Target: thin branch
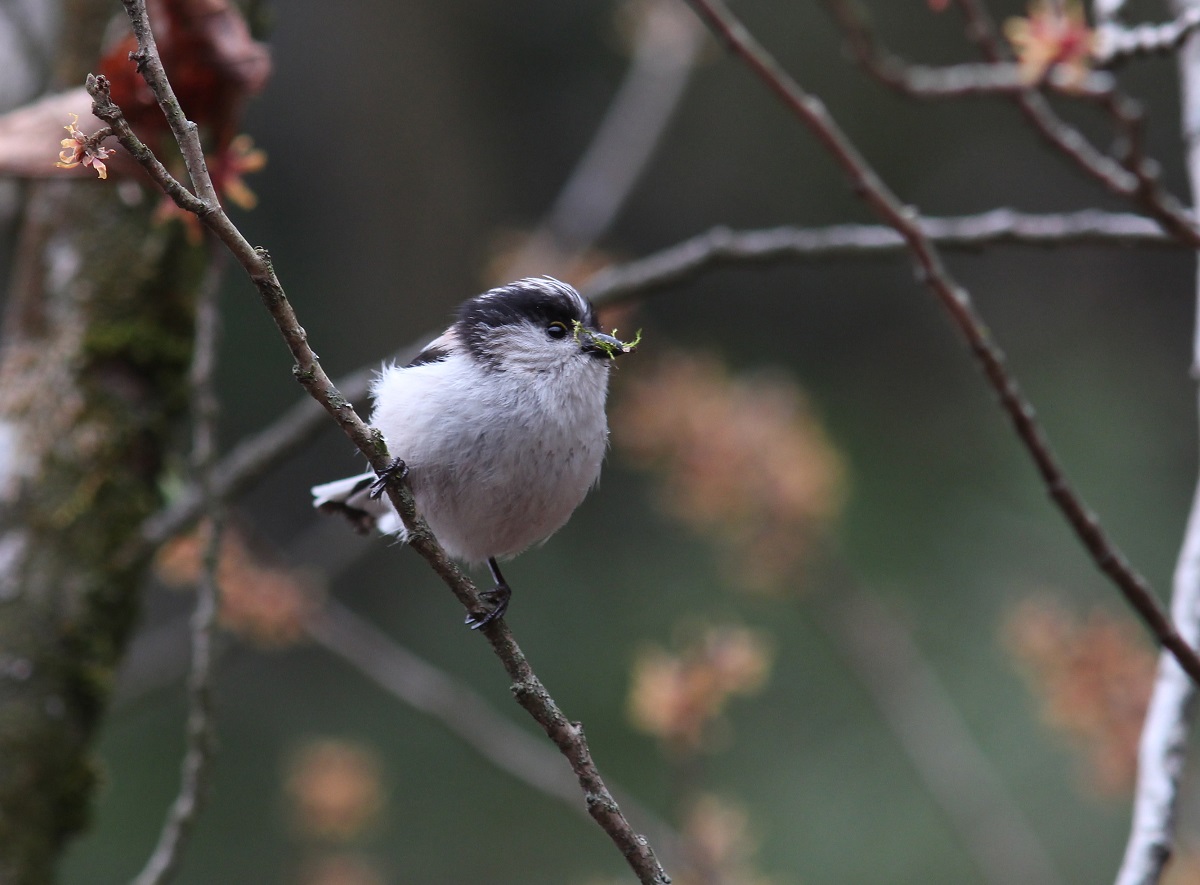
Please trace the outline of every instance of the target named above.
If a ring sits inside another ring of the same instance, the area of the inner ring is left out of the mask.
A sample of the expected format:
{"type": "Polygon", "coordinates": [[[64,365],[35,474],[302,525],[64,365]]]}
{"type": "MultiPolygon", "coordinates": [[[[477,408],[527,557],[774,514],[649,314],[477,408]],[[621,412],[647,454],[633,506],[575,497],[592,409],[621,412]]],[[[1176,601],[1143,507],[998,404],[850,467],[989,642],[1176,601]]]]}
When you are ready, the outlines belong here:
{"type": "MultiPolygon", "coordinates": [[[[552,242],[552,261],[583,252],[607,231],[652,156],[683,95],[707,33],[689,13],[668,0],[659,0],[640,9],[632,62],[597,131],[528,245],[508,263],[518,270],[502,274],[505,278],[521,275],[534,260],[547,261],[542,242],[552,242]]],[[[307,443],[326,427],[323,413],[307,398],[263,430],[239,443],[216,467],[214,481],[219,497],[227,501],[240,495],[274,465],[307,443]]],[[[193,525],[200,515],[198,490],[189,487],[167,508],[143,525],[140,543],[152,548],[193,525]]],[[[334,383],[352,403],[367,395],[371,371],[364,368],[334,383]]],[[[410,357],[396,357],[402,365],[410,357]]]]}
{"type": "MultiPolygon", "coordinates": [[[[1134,200],[1169,232],[1191,247],[1200,247],[1200,229],[1190,214],[1177,199],[1163,190],[1158,181],[1158,167],[1144,156],[1142,132],[1144,123],[1140,109],[1134,102],[1114,91],[1103,105],[1128,142],[1125,157],[1119,162],[1095,148],[1082,133],[1055,113],[1041,93],[1032,88],[1011,96],[1034,130],[1048,143],[1069,158],[1081,169],[1113,193],[1134,200]]],[[[1008,60],[1007,48],[983,0],[956,0],[965,18],[968,37],[977,44],[986,61],[998,63],[1008,60]]],[[[844,28],[867,27],[866,22],[843,0],[829,0],[844,28]]],[[[1112,6],[1114,15],[1119,5],[1112,6]]]]}
{"type": "Polygon", "coordinates": [[[531,740],[528,734],[492,708],[490,704],[470,687],[428,663],[331,598],[306,624],[306,632],[316,643],[344,661],[404,703],[437,719],[491,764],[542,793],[566,802],[576,811],[583,811],[578,801],[578,789],[568,769],[562,767],[562,758],[544,743],[531,740]]]}
{"type": "MultiPolygon", "coordinates": [[[[656,0],[638,8],[638,20],[631,63],[596,132],[534,235],[535,240],[540,236],[550,238],[557,252],[574,255],[586,250],[606,233],[649,163],[685,91],[707,35],[690,14],[670,0],[656,0]]],[[[521,264],[521,255],[513,263],[521,264]]]]}
{"type": "MultiPolygon", "coordinates": [[[[1189,738],[1196,705],[1196,687],[1170,654],[1163,653],[1160,657],[1154,685],[1139,745],[1138,771],[1130,833],[1116,881],[1117,885],[1155,885],[1173,851],[1180,788],[1185,769],[1189,738]]],[[[1200,642],[1200,490],[1198,486],[1175,571],[1171,613],[1180,629],[1192,644],[1200,642]]]]}
{"type": "MultiPolygon", "coordinates": [[[[350,665],[400,701],[440,722],[492,765],[547,796],[566,804],[573,812],[588,815],[578,802],[578,789],[571,774],[554,751],[503,716],[467,684],[429,663],[335,600],[329,599],[305,626],[311,640],[350,665]]],[[[624,806],[649,832],[667,860],[679,862],[682,840],[670,825],[614,786],[624,806]]]]}
{"type": "MultiPolygon", "coordinates": [[[[1193,247],[1200,246],[1200,230],[1179,201],[1160,187],[1158,180],[1158,166],[1145,157],[1143,151],[1144,116],[1136,103],[1115,91],[1105,105],[1118,128],[1128,141],[1124,158],[1119,163],[1094,148],[1082,133],[1055,113],[1041,93],[1032,89],[1015,97],[1018,107],[1035,130],[1046,141],[1075,162],[1077,166],[1114,192],[1136,201],[1146,213],[1156,218],[1166,230],[1193,247]]],[[[1002,60],[1007,52],[983,0],[957,0],[967,21],[967,30],[990,62],[1002,60]]],[[[1121,7],[1118,3],[1111,6],[1114,12],[1121,7]]]]}
{"type": "MultiPolygon", "coordinates": [[[[1139,745],[1138,772],[1130,834],[1117,880],[1118,885],[1153,885],[1158,882],[1173,849],[1180,787],[1185,767],[1188,743],[1196,707],[1196,686],[1182,674],[1172,659],[1162,654],[1139,745]]],[[[1171,608],[1177,627],[1193,646],[1200,641],[1200,484],[1199,480],[1175,569],[1171,608]]],[[[1200,38],[1194,34],[1185,44],[1180,60],[1183,128],[1187,149],[1187,166],[1193,199],[1200,199],[1200,38]]],[[[1200,380],[1200,318],[1198,314],[1193,344],[1193,376],[1200,380]]],[[[1200,2],[1180,0],[1173,5],[1177,15],[1200,12],[1200,2]]],[[[1197,280],[1197,297],[1200,302],[1200,279],[1197,280]]]]}
{"type": "MultiPolygon", "coordinates": [[[[129,57],[156,98],[182,154],[188,174],[199,200],[199,205],[180,203],[180,194],[167,192],[181,207],[197,215],[217,233],[239,260],[243,258],[226,239],[232,236],[232,223],[218,226],[224,229],[218,231],[210,217],[222,214],[218,195],[207,168],[207,163],[198,133],[198,125],[187,119],[167,77],[149,20],[145,0],[121,0],[131,23],[138,47],[129,57]]],[[[146,166],[146,158],[135,155],[139,162],[146,166]]]]}
{"type": "MultiPolygon", "coordinates": [[[[241,496],[268,472],[282,461],[302,448],[328,427],[327,414],[310,398],[306,396],[261,430],[242,439],[215,465],[212,476],[213,493],[219,500],[229,502],[241,496]]],[[[172,503],[144,523],[135,544],[138,551],[155,548],[176,535],[191,528],[203,515],[205,509],[199,489],[190,484],[180,492],[172,503]]],[[[366,397],[374,368],[364,367],[335,381],[336,388],[351,402],[366,397]]],[[[129,556],[138,555],[131,548],[129,556]]]]}
{"type": "MultiPolygon", "coordinates": [[[[366,426],[325,374],[288,300],[265,250],[252,248],[222,210],[205,166],[196,127],[184,117],[163,70],[150,29],[144,0],[122,0],[140,49],[135,54],[141,72],[155,94],[181,147],[199,199],[181,187],[165,189],[181,207],[193,212],[227,246],[248,273],[297,363],[293,371],[303,387],[326,409],[378,473],[393,477],[386,483],[388,496],[407,529],[409,543],[442,579],[469,613],[483,609],[477,588],[450,559],[417,512],[412,494],[403,477],[388,473],[389,460],[382,435],[366,426]]],[[[497,619],[479,631],[488,639],[512,681],[512,693],[568,759],[582,789],[590,814],[609,836],[643,884],[670,882],[645,838],[634,832],[604,783],[588,749],[581,724],[568,721],[537,677],[503,619],[497,619]]],[[[88,88],[94,99],[93,112],[114,128],[121,142],[158,182],[161,166],[133,134],[101,78],[89,77],[88,88]]]]}
{"type": "Polygon", "coordinates": [[[1063,881],[1037,833],[970,732],[940,679],[923,657],[901,620],[870,593],[843,583],[836,595],[817,608],[817,622],[867,691],[880,716],[908,758],[916,774],[986,881],[992,885],[1058,885],[1063,881]]]}
{"type": "Polygon", "coordinates": [[[132,885],[162,885],[171,879],[189,840],[204,799],[203,795],[214,748],[215,725],[212,699],[213,645],[216,621],[218,591],[216,577],[223,520],[215,516],[210,522],[210,535],[205,549],[203,566],[196,587],[197,600],[191,623],[192,661],[188,682],[189,708],[187,723],[187,746],[181,767],[182,776],[180,789],[168,812],[156,846],[143,869],[132,885]]]}
{"type": "MultiPolygon", "coordinates": [[[[911,97],[930,100],[986,96],[1015,96],[1029,91],[1030,87],[1017,64],[1008,62],[963,64],[940,67],[910,64],[891,54],[872,61],[871,70],[881,82],[911,97]]],[[[1066,72],[1054,67],[1047,72],[1042,85],[1072,97],[1097,99],[1111,93],[1115,80],[1107,72],[1091,72],[1079,83],[1066,72]]]]}
{"type": "MultiPolygon", "coordinates": [[[[588,818],[588,811],[578,802],[579,792],[573,776],[558,753],[527,731],[516,726],[472,687],[416,654],[335,599],[325,597],[304,624],[305,634],[311,641],[350,666],[400,702],[438,722],[489,763],[534,790],[568,807],[573,812],[588,818]]],[[[137,637],[117,688],[116,707],[124,709],[140,702],[149,694],[164,689],[180,677],[178,652],[187,628],[181,617],[174,617],[137,637]]],[[[637,820],[669,863],[679,863],[685,850],[683,838],[669,823],[634,799],[629,791],[614,783],[610,788],[633,819],[637,820]]]]}
{"type": "MultiPolygon", "coordinates": [[[[903,239],[893,228],[882,225],[845,224],[819,228],[784,227],[734,232],[721,226],[641,259],[607,268],[588,281],[585,293],[597,304],[614,303],[644,296],[687,281],[716,268],[753,263],[807,261],[901,253],[906,247],[903,239]]],[[[998,209],[972,216],[920,219],[925,236],[943,248],[974,250],[1001,244],[1048,247],[1073,244],[1120,248],[1141,247],[1180,248],[1181,244],[1153,221],[1142,216],[1091,209],[1059,214],[1028,214],[1009,209],[998,209]]],[[[239,442],[213,469],[214,495],[228,502],[242,495],[273,467],[301,448],[327,427],[325,413],[307,396],[270,424],[239,442]]],[[[145,522],[135,549],[153,548],[194,525],[204,512],[197,487],[186,486],[171,504],[145,522]]],[[[356,401],[366,396],[373,369],[368,365],[334,382],[348,400],[356,401]]],[[[397,353],[400,363],[433,336],[428,334],[397,353]]]]}
{"type": "MultiPolygon", "coordinates": [[[[579,792],[573,776],[554,749],[517,726],[466,683],[419,656],[335,599],[323,597],[302,626],[307,638],[345,662],[396,699],[440,723],[486,761],[531,788],[587,817],[587,810],[578,802],[579,792]]],[[[124,710],[179,679],[182,667],[178,656],[187,628],[183,617],[173,617],[136,637],[118,683],[115,706],[124,710]]],[[[611,788],[629,814],[646,830],[667,861],[678,862],[684,849],[682,838],[672,826],[633,798],[629,791],[614,783],[611,788]]],[[[301,538],[288,546],[295,556],[303,556],[304,542],[301,538]]]]}
{"type": "MultiPolygon", "coordinates": [[[[681,283],[714,268],[761,262],[807,261],[897,253],[907,249],[904,237],[891,226],[847,224],[818,228],[781,227],[767,230],[735,231],[719,226],[684,242],[638,260],[604,269],[589,281],[584,292],[597,304],[626,300],[681,283]]],[[[955,249],[979,249],[988,245],[1009,244],[1045,247],[1072,244],[1115,246],[1182,246],[1153,221],[1139,215],[1088,210],[1059,214],[1028,214],[1009,209],[997,209],[977,215],[948,218],[920,218],[917,222],[926,239],[940,246],[955,249]]]]}
{"type": "Polygon", "coordinates": [[[168,811],[157,845],[133,885],[161,885],[169,880],[177,868],[200,810],[214,747],[215,721],[212,698],[217,600],[217,573],[224,509],[214,497],[212,473],[216,452],[216,425],[219,407],[214,382],[219,326],[218,292],[224,262],[222,253],[215,253],[198,295],[194,352],[191,373],[193,429],[192,461],[203,504],[210,513],[210,532],[196,589],[196,604],[191,623],[192,664],[188,682],[189,704],[186,749],[181,768],[181,788],[168,811]]]}
{"type": "Polygon", "coordinates": [[[1018,436],[1036,466],[1049,493],[1101,571],[1107,575],[1163,646],[1171,651],[1195,682],[1200,682],[1200,657],[1175,629],[1147,582],[1130,564],[1069,481],[1048,442],[1033,409],[1007,367],[1004,356],[971,302],[968,292],[948,274],[933,243],[922,232],[917,209],[903,204],[878,176],[817,99],[803,90],[776,62],[720,0],[688,0],[715,33],[812,133],[844,172],[858,195],[887,223],[903,237],[916,264],[917,275],[941,303],[975,355],[986,378],[998,396],[1018,436]]]}
{"type": "MultiPolygon", "coordinates": [[[[1031,84],[1024,79],[1017,64],[1000,56],[990,57],[986,63],[964,64],[937,67],[915,64],[893,53],[881,44],[874,30],[854,0],[826,0],[826,4],[843,33],[855,62],[880,83],[907,96],[922,99],[949,99],[973,96],[1000,95],[1014,96],[1031,91],[1031,84]]],[[[1081,84],[1055,66],[1049,70],[1042,85],[1069,95],[1094,97],[1113,91],[1115,79],[1107,72],[1089,72],[1081,84]]]]}
{"type": "Polygon", "coordinates": [[[1168,54],[1178,49],[1184,42],[1200,25],[1200,7],[1185,8],[1173,21],[1159,24],[1143,24],[1131,27],[1124,27],[1114,23],[1103,22],[1097,27],[1098,45],[1093,52],[1093,57],[1099,65],[1111,65],[1129,58],[1138,56],[1168,54]]]}

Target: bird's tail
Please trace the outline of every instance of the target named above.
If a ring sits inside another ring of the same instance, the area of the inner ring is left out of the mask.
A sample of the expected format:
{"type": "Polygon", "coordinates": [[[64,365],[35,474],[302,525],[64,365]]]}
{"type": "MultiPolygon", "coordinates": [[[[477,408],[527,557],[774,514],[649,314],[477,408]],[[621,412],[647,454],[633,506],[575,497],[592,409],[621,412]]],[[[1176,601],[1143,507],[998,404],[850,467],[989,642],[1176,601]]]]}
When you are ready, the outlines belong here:
{"type": "Polygon", "coordinates": [[[344,516],[359,533],[365,534],[374,529],[383,534],[403,534],[403,525],[397,513],[385,499],[373,499],[370,494],[371,487],[377,478],[375,473],[367,472],[362,474],[312,487],[313,507],[325,513],[335,513],[344,516]]]}

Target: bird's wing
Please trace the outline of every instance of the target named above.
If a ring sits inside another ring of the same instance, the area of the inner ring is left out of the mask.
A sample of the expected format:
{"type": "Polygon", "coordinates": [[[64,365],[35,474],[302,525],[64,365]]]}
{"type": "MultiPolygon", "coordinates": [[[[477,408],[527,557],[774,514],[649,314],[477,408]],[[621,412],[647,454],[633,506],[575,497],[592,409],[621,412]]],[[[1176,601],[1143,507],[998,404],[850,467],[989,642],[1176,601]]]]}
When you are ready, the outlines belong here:
{"type": "Polygon", "coordinates": [[[417,356],[403,368],[410,368],[430,363],[439,362],[449,357],[459,345],[458,336],[452,327],[425,346],[417,356]]]}

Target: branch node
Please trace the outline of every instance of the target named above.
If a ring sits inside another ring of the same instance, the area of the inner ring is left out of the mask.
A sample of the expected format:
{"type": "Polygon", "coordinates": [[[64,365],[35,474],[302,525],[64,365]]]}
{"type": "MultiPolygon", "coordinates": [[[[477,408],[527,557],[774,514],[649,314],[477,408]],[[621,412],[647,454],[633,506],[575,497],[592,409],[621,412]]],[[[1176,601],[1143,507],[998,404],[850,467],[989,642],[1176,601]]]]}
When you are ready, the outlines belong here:
{"type": "MultiPolygon", "coordinates": [[[[607,813],[616,813],[619,809],[619,805],[609,796],[590,792],[585,795],[585,801],[590,813],[595,814],[597,811],[607,813]]],[[[646,844],[644,838],[639,835],[638,838],[644,847],[646,844]]]]}
{"type": "Polygon", "coordinates": [[[514,681],[509,689],[516,699],[524,705],[524,701],[538,698],[540,694],[540,685],[535,679],[525,679],[514,681]]]}
{"type": "Polygon", "coordinates": [[[368,431],[370,445],[379,456],[386,456],[388,452],[386,441],[381,431],[378,428],[371,426],[368,431]]]}

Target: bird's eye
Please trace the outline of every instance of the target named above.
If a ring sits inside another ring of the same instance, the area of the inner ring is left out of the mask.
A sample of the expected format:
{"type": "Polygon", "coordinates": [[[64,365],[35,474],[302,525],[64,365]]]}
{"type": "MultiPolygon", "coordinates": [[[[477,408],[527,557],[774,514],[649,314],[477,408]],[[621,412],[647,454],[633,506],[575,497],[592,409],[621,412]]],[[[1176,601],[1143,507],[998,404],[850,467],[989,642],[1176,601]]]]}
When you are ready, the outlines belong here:
{"type": "Polygon", "coordinates": [[[555,339],[563,339],[568,333],[567,327],[563,322],[556,321],[549,324],[547,331],[548,335],[555,339]]]}

